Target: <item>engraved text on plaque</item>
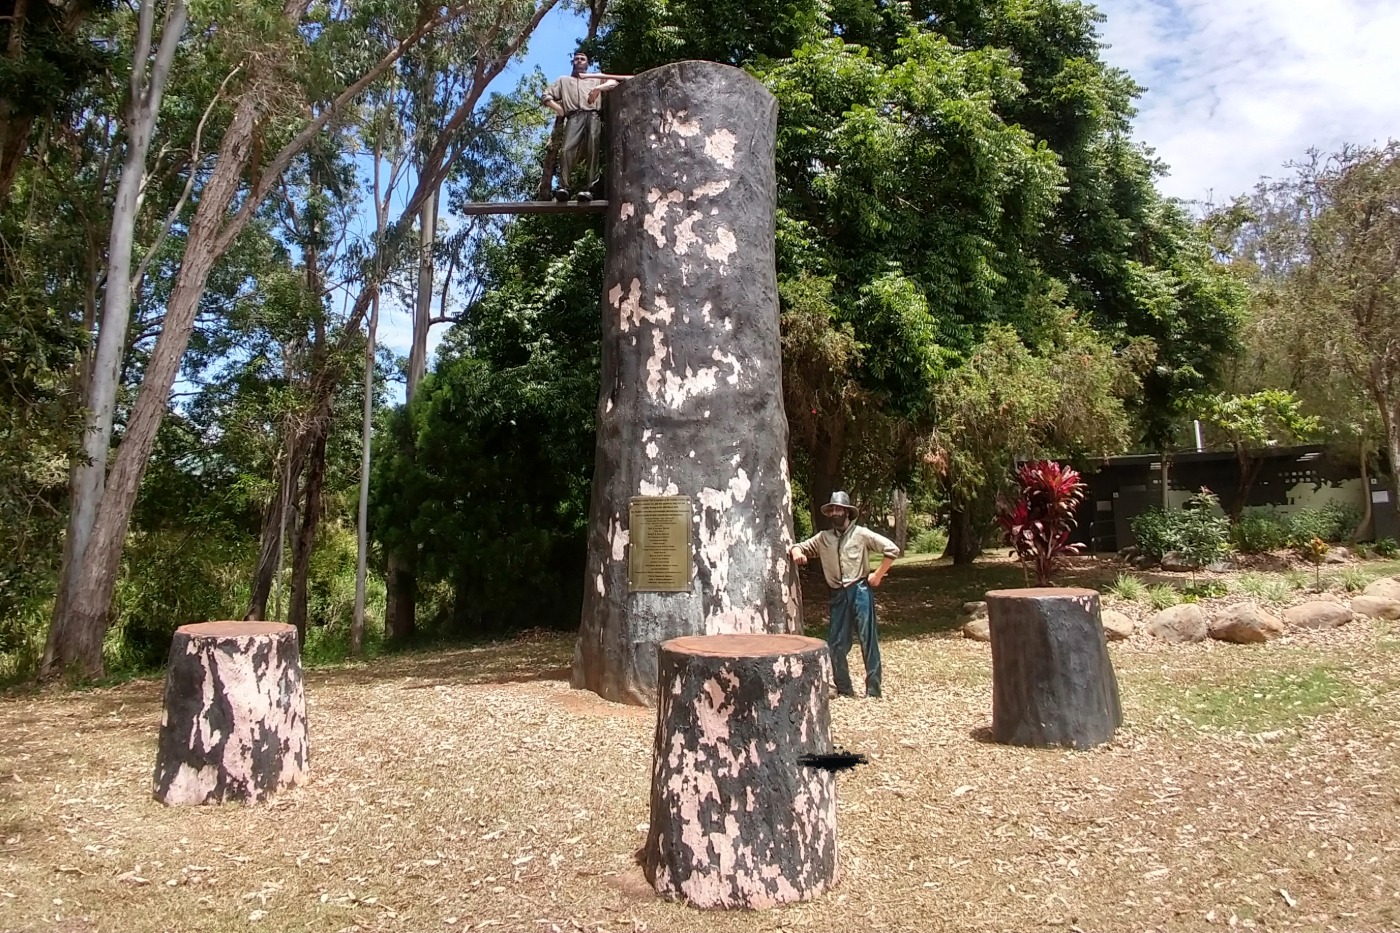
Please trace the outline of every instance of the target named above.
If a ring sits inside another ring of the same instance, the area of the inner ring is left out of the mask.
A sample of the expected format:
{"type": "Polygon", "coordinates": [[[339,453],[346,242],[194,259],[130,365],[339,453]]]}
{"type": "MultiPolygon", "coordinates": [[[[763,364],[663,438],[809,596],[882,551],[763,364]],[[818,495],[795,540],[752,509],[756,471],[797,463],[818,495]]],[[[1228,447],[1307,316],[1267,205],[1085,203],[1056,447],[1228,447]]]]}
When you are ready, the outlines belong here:
{"type": "Polygon", "coordinates": [[[690,499],[684,496],[640,496],[629,499],[629,592],[688,592],[691,588],[692,553],[692,507],[690,499]]]}

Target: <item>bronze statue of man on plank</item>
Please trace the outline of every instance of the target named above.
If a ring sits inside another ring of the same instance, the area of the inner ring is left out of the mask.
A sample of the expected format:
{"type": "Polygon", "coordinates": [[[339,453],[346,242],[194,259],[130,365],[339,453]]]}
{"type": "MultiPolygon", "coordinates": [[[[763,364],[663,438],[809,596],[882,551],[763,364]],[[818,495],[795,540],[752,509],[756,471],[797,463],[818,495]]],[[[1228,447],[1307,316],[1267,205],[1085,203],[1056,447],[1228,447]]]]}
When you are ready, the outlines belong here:
{"type": "Polygon", "coordinates": [[[581,185],[573,196],[582,204],[593,200],[593,190],[600,184],[599,161],[602,134],[601,117],[601,95],[631,76],[589,73],[590,59],[586,53],[579,51],[574,54],[572,74],[558,78],[548,86],[542,98],[543,105],[564,118],[564,130],[558,167],[558,185],[552,193],[560,203],[570,200],[576,180],[581,185]]]}

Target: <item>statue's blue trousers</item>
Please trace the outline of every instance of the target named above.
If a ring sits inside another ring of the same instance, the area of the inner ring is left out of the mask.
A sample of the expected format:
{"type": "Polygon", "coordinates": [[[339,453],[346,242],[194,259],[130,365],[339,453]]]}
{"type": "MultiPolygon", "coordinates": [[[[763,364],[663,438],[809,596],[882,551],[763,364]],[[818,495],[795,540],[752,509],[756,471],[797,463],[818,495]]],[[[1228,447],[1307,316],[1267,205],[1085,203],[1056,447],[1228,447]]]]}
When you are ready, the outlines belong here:
{"type": "Polygon", "coordinates": [[[858,636],[866,672],[866,696],[880,697],[882,668],[876,628],[876,616],[873,594],[865,579],[842,588],[831,590],[829,604],[830,625],[827,639],[832,658],[835,684],[838,694],[854,695],[847,657],[852,646],[853,631],[858,636]]]}

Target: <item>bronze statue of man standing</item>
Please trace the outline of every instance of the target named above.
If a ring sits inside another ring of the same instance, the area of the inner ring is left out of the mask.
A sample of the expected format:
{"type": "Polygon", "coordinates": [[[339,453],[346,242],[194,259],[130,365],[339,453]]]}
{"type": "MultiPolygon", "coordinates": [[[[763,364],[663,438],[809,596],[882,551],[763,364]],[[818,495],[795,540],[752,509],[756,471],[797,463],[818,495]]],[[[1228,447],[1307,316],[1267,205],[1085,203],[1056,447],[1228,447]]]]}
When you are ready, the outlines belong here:
{"type": "Polygon", "coordinates": [[[569,201],[575,180],[581,183],[575,198],[585,204],[593,199],[592,189],[599,185],[599,159],[601,143],[601,93],[618,86],[619,81],[631,76],[588,73],[590,61],[586,53],[579,51],[574,54],[572,74],[558,78],[548,86],[542,98],[543,105],[564,118],[564,130],[558,169],[559,185],[552,191],[555,199],[562,202],[569,201]]]}

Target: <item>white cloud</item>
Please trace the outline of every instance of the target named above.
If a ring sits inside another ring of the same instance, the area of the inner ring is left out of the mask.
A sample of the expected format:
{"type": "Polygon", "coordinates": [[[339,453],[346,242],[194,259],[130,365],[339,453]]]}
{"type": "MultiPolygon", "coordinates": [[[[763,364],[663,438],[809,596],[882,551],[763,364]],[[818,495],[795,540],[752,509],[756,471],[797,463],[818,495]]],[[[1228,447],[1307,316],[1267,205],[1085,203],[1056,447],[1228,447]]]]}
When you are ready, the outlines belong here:
{"type": "Polygon", "coordinates": [[[1147,91],[1140,100],[1134,131],[1171,169],[1160,185],[1167,194],[1188,200],[1225,199],[1248,190],[1262,177],[1285,175],[1285,162],[1301,158],[1310,146],[1331,152],[1344,143],[1374,144],[1400,135],[1400,56],[1394,48],[1400,36],[1400,4],[1394,0],[1100,0],[1096,5],[1108,18],[1099,28],[1108,46],[1103,55],[1108,62],[1129,72],[1147,91]]]}

